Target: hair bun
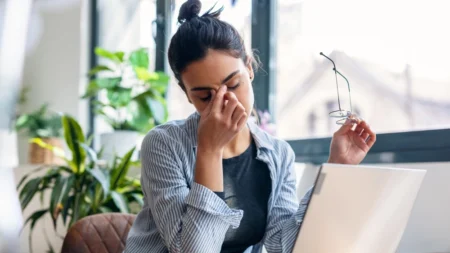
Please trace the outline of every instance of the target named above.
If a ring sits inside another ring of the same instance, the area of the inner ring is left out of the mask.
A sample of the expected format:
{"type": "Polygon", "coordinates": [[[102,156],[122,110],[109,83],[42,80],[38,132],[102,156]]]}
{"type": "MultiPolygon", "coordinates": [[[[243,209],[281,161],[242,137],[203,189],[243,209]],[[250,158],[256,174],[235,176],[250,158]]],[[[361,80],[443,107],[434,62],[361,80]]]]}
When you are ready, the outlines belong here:
{"type": "Polygon", "coordinates": [[[183,22],[189,21],[193,18],[198,17],[201,9],[202,5],[200,0],[189,0],[186,2],[181,6],[178,18],[178,22],[181,23],[185,23],[183,22]]]}

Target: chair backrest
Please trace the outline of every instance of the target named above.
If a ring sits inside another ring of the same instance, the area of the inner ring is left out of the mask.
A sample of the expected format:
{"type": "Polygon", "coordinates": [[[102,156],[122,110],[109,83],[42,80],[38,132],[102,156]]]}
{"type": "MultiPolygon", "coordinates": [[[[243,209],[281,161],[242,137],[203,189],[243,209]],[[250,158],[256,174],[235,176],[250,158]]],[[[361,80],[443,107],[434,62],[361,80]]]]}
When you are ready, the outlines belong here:
{"type": "Polygon", "coordinates": [[[86,217],[75,223],[69,230],[64,240],[61,253],[119,253],[123,252],[128,233],[135,218],[135,215],[118,213],[108,213],[104,214],[99,214],[86,217]]]}

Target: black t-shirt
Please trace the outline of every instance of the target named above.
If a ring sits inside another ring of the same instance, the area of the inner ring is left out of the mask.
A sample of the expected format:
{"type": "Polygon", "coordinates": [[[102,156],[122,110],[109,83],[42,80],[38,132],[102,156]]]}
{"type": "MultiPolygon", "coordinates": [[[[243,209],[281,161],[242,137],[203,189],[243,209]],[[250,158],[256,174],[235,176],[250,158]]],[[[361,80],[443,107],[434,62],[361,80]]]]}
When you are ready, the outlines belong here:
{"type": "Polygon", "coordinates": [[[225,236],[224,242],[222,246],[221,253],[242,253],[249,247],[258,243],[262,240],[266,229],[268,201],[271,190],[271,184],[270,173],[266,163],[256,159],[257,147],[253,141],[248,149],[239,156],[223,160],[224,186],[224,193],[218,193],[224,200],[230,208],[243,210],[244,212],[240,225],[236,230],[230,227],[225,236]]]}

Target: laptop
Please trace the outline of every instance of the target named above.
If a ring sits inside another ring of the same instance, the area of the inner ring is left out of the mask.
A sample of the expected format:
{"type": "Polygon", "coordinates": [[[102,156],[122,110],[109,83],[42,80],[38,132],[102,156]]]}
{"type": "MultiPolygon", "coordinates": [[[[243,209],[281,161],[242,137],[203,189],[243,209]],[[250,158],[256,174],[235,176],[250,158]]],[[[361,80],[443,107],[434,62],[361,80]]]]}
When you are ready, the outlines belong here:
{"type": "Polygon", "coordinates": [[[450,163],[429,163],[427,164],[409,164],[408,167],[413,168],[427,169],[427,174],[423,182],[410,216],[408,223],[396,253],[450,253],[450,192],[448,183],[450,176],[450,163]]]}
{"type": "Polygon", "coordinates": [[[308,204],[307,210],[295,243],[293,253],[395,253],[406,226],[412,209],[426,172],[425,170],[418,170],[347,165],[323,164],[318,173],[312,196],[308,204]]]}

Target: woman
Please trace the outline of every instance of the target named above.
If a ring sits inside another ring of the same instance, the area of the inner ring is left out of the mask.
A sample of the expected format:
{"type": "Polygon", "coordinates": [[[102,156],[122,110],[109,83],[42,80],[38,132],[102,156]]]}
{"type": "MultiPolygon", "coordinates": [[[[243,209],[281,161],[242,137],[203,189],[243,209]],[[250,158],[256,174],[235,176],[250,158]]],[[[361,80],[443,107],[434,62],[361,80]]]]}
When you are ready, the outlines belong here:
{"type": "MultiPolygon", "coordinates": [[[[198,17],[202,4],[197,0],[188,0],[181,8],[178,19],[181,24],[171,41],[168,54],[170,66],[190,102],[198,111],[185,120],[171,122],[157,127],[148,133],[142,145],[142,182],[145,205],[133,225],[126,244],[126,252],[181,252],[185,253],[210,252],[260,252],[263,244],[269,252],[291,252],[303,217],[306,202],[310,196],[310,191],[299,206],[297,202],[294,171],[294,153],[288,144],[265,133],[247,119],[253,107],[254,97],[251,82],[254,76],[252,64],[253,58],[245,49],[242,38],[232,26],[218,19],[221,10],[198,17]]],[[[353,131],[354,122],[348,122],[333,135],[329,163],[359,164],[374,143],[376,137],[365,122],[359,122],[353,131]]]]}

